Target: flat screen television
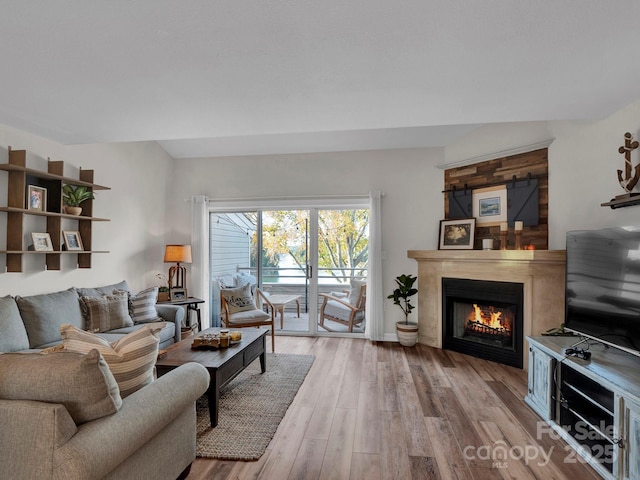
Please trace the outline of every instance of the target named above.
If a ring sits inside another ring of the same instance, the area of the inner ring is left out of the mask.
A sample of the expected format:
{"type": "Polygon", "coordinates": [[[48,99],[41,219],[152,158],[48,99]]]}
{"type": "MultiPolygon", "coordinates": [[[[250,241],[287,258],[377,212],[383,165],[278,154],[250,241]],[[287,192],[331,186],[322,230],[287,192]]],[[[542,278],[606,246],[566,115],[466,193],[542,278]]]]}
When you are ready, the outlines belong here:
{"type": "Polygon", "coordinates": [[[566,305],[565,328],[574,332],[640,356],[640,227],[616,227],[596,230],[571,231],[567,233],[566,246],[566,284],[565,299],[566,305]]]}

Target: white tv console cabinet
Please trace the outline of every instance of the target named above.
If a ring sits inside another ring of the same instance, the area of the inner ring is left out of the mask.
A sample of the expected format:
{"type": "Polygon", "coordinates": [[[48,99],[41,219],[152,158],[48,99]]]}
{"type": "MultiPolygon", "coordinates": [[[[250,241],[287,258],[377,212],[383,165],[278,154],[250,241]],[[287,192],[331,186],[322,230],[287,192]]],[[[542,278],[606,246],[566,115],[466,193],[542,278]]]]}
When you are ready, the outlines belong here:
{"type": "MultiPolygon", "coordinates": [[[[565,355],[565,349],[579,341],[579,337],[536,336],[527,338],[529,355],[528,390],[525,402],[533,409],[583,458],[606,480],[640,480],[640,358],[617,349],[594,342],[590,342],[591,359],[587,360],[565,355]]],[[[577,346],[586,349],[587,345],[583,343],[577,346]]]]}

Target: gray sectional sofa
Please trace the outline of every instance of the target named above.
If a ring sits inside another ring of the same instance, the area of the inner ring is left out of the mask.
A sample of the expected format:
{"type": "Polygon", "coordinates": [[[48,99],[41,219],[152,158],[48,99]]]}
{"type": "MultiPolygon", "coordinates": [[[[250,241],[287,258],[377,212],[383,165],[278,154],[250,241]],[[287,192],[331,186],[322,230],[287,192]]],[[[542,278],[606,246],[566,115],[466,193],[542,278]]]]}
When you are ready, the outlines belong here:
{"type": "MultiPolygon", "coordinates": [[[[101,354],[94,350],[85,354],[69,352],[38,353],[39,349],[55,345],[61,341],[60,324],[70,324],[83,328],[84,322],[79,302],[81,294],[108,294],[115,288],[124,289],[126,282],[97,289],[71,289],[44,295],[0,298],[0,450],[3,458],[0,478],[23,479],[166,479],[185,478],[195,457],[196,431],[195,401],[208,389],[209,375],[205,368],[195,363],[185,364],[123,398],[113,375],[101,354]]],[[[180,340],[180,328],[184,313],[180,307],[157,306],[158,313],[167,321],[160,333],[161,348],[180,340]]],[[[145,328],[145,323],[98,334],[110,341],[123,336],[130,331],[145,328]]]]}
{"type": "MultiPolygon", "coordinates": [[[[86,323],[82,310],[81,298],[111,294],[115,291],[130,291],[126,280],[115,284],[92,288],[73,288],[47,294],[19,297],[6,296],[0,298],[0,352],[12,352],[48,348],[61,342],[60,325],[71,324],[85,330],[86,323]]],[[[159,316],[166,323],[160,333],[160,350],[181,340],[181,327],[185,313],[182,307],[170,305],[156,305],[156,310],[159,316]]],[[[143,327],[146,323],[134,323],[136,324],[96,334],[112,342],[132,331],[143,327]]]]}

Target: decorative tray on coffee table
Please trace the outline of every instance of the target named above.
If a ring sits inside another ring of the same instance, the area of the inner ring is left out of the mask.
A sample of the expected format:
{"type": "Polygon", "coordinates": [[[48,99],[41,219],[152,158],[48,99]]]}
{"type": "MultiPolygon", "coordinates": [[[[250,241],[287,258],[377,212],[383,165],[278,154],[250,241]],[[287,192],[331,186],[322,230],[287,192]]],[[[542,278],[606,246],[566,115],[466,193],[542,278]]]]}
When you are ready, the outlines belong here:
{"type": "Polygon", "coordinates": [[[235,345],[241,341],[241,332],[232,332],[232,334],[226,337],[226,338],[217,333],[211,334],[203,334],[195,338],[192,342],[191,349],[211,349],[226,348],[231,345],[235,345]],[[232,340],[232,338],[237,338],[236,340],[232,340]]]}

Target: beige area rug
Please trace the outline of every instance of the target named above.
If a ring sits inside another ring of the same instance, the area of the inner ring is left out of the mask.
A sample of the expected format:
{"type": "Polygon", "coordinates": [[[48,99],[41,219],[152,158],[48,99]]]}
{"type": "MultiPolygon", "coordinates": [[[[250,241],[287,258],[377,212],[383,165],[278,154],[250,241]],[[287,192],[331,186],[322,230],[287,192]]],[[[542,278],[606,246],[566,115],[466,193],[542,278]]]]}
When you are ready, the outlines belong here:
{"type": "Polygon", "coordinates": [[[313,363],[314,357],[310,355],[267,353],[267,372],[260,374],[260,363],[258,358],[242,372],[221,391],[218,425],[214,428],[210,427],[207,396],[200,398],[197,402],[197,456],[201,457],[231,460],[257,460],[262,456],[313,363]]]}

